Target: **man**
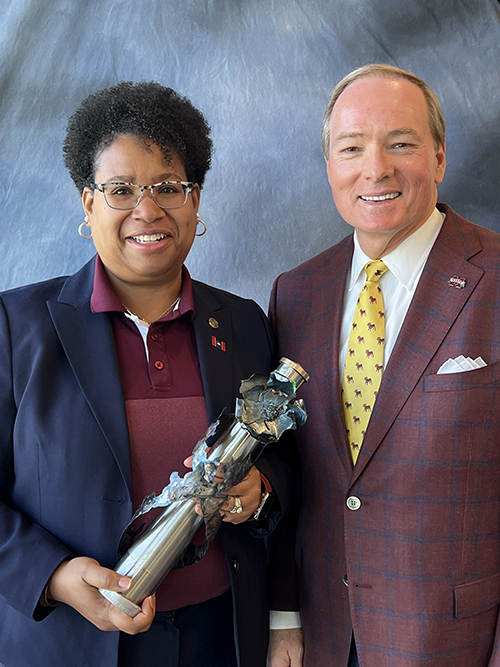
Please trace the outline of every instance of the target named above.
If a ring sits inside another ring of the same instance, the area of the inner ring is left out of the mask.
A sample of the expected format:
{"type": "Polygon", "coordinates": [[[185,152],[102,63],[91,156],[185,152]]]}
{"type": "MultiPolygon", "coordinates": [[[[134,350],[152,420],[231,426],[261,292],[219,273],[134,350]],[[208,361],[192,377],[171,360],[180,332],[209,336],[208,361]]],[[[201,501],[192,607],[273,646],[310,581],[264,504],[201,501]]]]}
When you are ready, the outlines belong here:
{"type": "MultiPolygon", "coordinates": [[[[333,91],[324,119],[323,138],[328,177],[338,211],[355,232],[336,245],[276,280],[271,299],[271,313],[282,353],[300,363],[312,376],[301,392],[309,410],[309,421],[296,435],[303,476],[303,499],[296,546],[305,667],[500,667],[497,622],[500,599],[500,401],[498,361],[500,354],[500,236],[466,221],[445,205],[437,204],[437,187],[446,172],[444,123],[437,98],[422,80],[403,70],[383,65],[370,65],[350,73],[333,91]]],[[[270,666],[301,666],[296,630],[276,630],[270,666]]],[[[288,608],[278,597],[274,609],[288,608]]]]}

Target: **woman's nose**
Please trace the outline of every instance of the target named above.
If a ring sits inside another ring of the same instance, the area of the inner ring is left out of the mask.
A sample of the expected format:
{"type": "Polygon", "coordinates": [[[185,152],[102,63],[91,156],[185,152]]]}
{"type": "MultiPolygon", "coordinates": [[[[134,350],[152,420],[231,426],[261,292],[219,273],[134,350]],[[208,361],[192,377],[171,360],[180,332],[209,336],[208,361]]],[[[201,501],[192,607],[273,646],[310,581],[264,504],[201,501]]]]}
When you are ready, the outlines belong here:
{"type": "Polygon", "coordinates": [[[156,202],[150,190],[144,189],[142,192],[139,202],[134,210],[136,216],[145,219],[150,219],[154,220],[164,215],[164,210],[156,202]]]}

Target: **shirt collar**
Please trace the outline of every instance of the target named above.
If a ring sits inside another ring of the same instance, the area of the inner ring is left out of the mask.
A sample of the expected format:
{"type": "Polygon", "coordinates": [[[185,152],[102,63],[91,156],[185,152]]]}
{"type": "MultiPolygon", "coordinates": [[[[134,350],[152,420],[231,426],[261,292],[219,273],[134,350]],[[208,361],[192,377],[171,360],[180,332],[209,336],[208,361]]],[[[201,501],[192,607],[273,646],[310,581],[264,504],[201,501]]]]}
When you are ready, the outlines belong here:
{"type": "MultiPolygon", "coordinates": [[[[389,270],[407,290],[412,290],[426,260],[438,235],[445,217],[446,216],[435,208],[425,223],[387,255],[382,258],[389,270]]],[[[364,267],[371,259],[361,250],[356,231],[354,237],[354,251],[352,260],[349,287],[350,292],[360,280],[366,280],[363,271],[364,267]]]]}
{"type": "MultiPolygon", "coordinates": [[[[91,311],[95,313],[102,312],[120,312],[125,313],[126,309],[115,294],[112,289],[107,278],[102,261],[97,254],[95,266],[93,290],[90,301],[91,311]]],[[[184,265],[182,268],[182,280],[181,297],[179,302],[173,311],[159,320],[161,322],[175,319],[189,312],[191,320],[194,318],[194,301],[192,287],[192,281],[189,272],[184,265]]]]}

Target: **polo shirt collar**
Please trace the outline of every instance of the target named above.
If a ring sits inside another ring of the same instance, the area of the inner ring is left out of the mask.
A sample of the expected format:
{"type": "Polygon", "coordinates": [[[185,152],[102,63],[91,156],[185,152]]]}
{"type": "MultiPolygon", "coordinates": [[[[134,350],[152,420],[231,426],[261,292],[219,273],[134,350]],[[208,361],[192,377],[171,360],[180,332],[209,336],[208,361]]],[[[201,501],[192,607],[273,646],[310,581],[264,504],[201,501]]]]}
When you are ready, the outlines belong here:
{"type": "MultiPolygon", "coordinates": [[[[102,312],[117,312],[126,313],[126,309],[112,290],[106,275],[103,262],[97,254],[95,265],[93,289],[90,301],[91,311],[95,313],[102,312]]],[[[175,319],[187,313],[188,313],[192,321],[194,317],[194,302],[191,277],[187,269],[183,264],[182,271],[182,280],[181,297],[179,302],[173,311],[159,320],[161,322],[175,319]]]]}

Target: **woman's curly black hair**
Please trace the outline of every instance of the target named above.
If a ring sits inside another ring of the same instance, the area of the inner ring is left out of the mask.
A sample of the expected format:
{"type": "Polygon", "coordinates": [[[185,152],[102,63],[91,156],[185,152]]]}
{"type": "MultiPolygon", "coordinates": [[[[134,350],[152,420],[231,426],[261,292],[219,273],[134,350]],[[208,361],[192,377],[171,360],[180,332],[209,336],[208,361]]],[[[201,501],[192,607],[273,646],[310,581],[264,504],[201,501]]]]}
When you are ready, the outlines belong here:
{"type": "Polygon", "coordinates": [[[187,179],[198,184],[201,188],[211,163],[212,145],[209,126],[202,113],[195,108],[187,98],[181,96],[173,90],[156,82],[122,82],[90,95],[85,99],[69,119],[63,145],[64,163],[80,193],[93,182],[98,158],[103,149],[112,143],[119,134],[130,134],[151,141],[160,148],[168,163],[174,153],[180,157],[186,172],[187,179]]]}

